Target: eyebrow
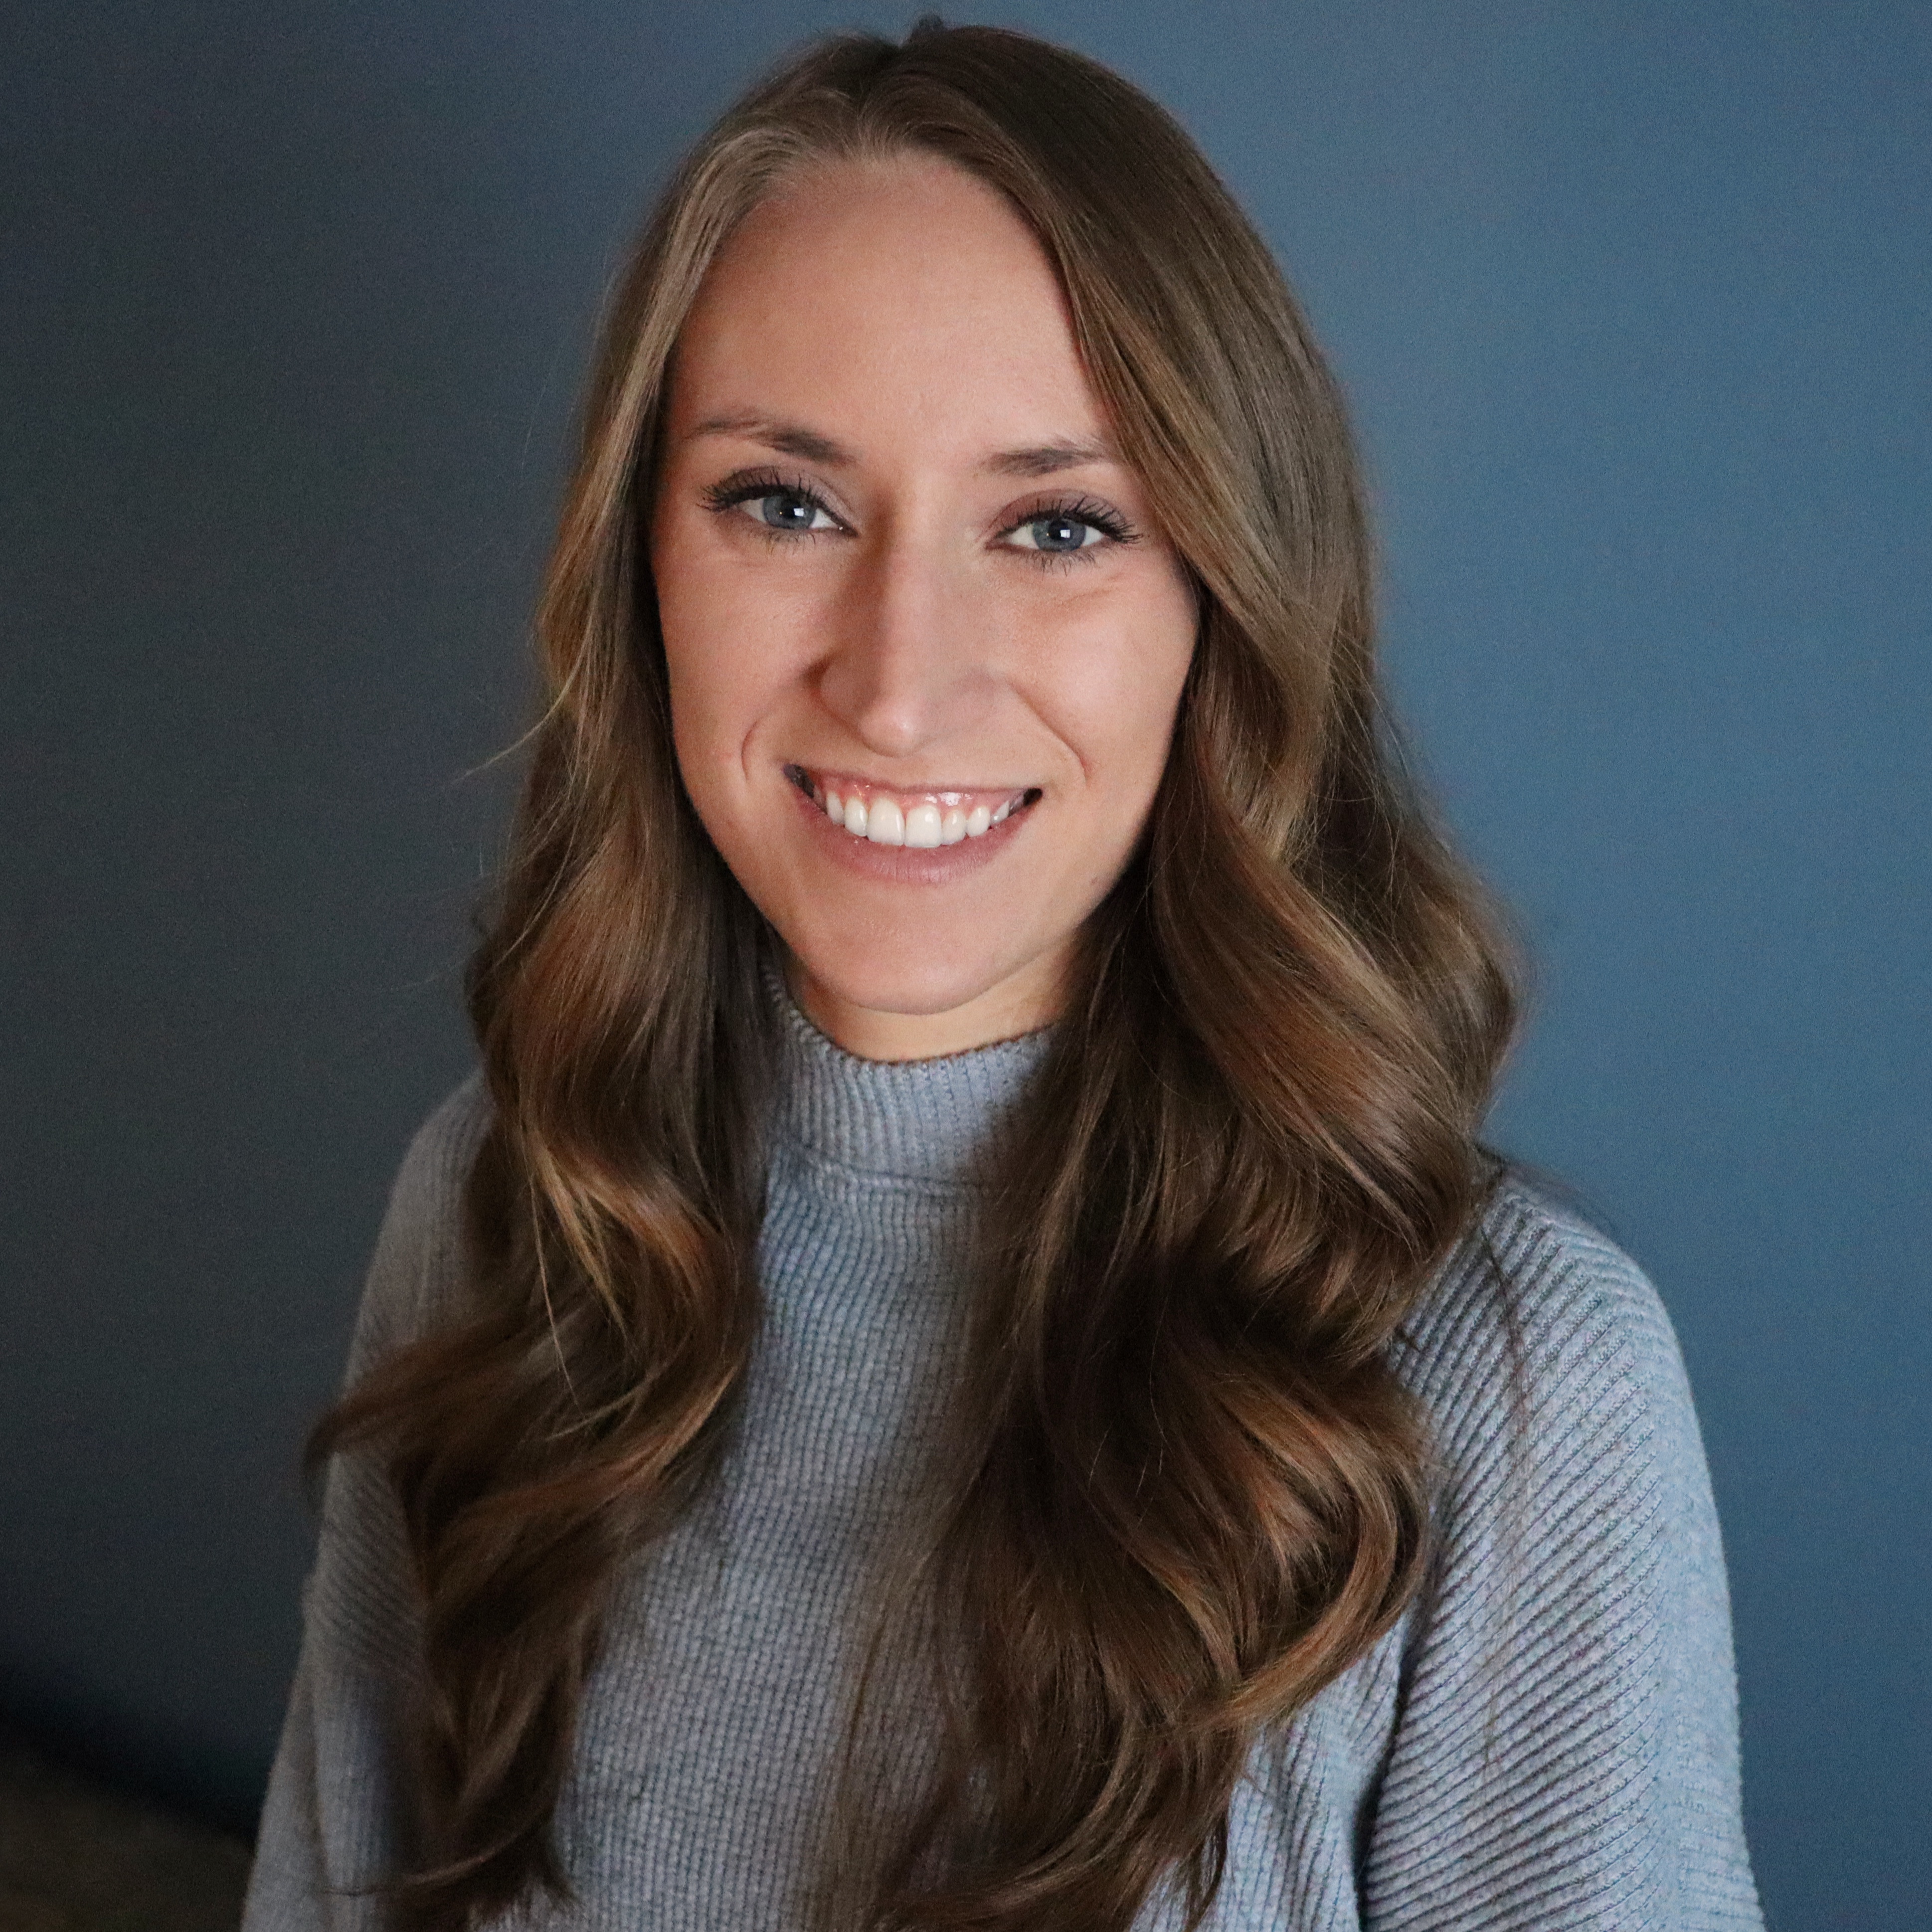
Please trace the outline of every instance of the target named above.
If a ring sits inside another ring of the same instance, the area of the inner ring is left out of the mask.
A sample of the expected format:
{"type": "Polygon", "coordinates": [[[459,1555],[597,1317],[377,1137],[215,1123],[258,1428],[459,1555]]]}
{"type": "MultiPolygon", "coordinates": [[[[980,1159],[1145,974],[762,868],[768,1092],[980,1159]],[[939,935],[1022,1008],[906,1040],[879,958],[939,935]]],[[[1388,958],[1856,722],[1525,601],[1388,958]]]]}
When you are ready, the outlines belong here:
{"type": "MultiPolygon", "coordinates": [[[[754,442],[777,452],[835,468],[850,466],[859,458],[834,440],[806,426],[751,412],[738,412],[706,418],[689,430],[686,440],[694,441],[709,436],[734,437],[754,442]]],[[[987,459],[980,467],[987,473],[1028,478],[1046,476],[1068,469],[1118,461],[1117,453],[1105,439],[1071,439],[1000,452],[987,459]]]]}
{"type": "Polygon", "coordinates": [[[1022,477],[1042,477],[1064,470],[1100,464],[1117,463],[1119,460],[1112,446],[1102,439],[1066,440],[1003,452],[989,459],[982,467],[991,472],[1022,477]]]}
{"type": "Polygon", "coordinates": [[[756,442],[776,452],[832,467],[848,466],[856,460],[854,454],[831,439],[803,426],[769,418],[752,412],[742,412],[711,417],[699,423],[688,434],[687,442],[713,436],[736,437],[756,442]]]}

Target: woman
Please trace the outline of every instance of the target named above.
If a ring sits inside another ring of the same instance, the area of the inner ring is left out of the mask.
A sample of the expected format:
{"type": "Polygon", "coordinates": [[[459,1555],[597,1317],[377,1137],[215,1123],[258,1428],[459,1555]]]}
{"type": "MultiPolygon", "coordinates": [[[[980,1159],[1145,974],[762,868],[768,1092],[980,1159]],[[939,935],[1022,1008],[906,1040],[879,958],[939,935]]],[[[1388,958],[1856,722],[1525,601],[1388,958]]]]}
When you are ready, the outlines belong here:
{"type": "Polygon", "coordinates": [[[1676,1347],[1653,1292],[1617,1251],[1499,1171],[1473,1138],[1509,1026],[1507,982],[1480,903],[1390,764],[1371,663],[1368,548],[1340,404],[1270,259],[1192,146],[1157,107],[1100,68],[1020,35],[930,24],[899,46],[846,38],[805,56],[725,117],[667,191],[612,317],[541,621],[551,682],[501,908],[470,980],[484,1074],[431,1118],[406,1160],[375,1258],[344,1400],[317,1434],[331,1467],[302,1660],[263,1822],[248,1927],[934,1928],[1710,1926],[1758,1922],[1738,1820],[1728,1613],[1708,1484],[1676,1347]]]}

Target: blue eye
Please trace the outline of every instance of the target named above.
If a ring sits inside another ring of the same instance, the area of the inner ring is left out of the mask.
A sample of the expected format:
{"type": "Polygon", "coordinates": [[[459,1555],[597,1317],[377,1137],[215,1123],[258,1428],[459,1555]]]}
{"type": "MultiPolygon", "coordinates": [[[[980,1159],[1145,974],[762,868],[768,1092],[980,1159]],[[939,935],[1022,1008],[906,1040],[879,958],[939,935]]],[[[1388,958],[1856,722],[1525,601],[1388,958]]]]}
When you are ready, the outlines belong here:
{"type": "Polygon", "coordinates": [[[1041,506],[1025,514],[1006,529],[1000,540],[1007,547],[1028,551],[1039,558],[1076,556],[1108,544],[1134,542],[1134,535],[1118,514],[1106,506],[1083,500],[1075,502],[1041,506]]]}
{"type": "Polygon", "coordinates": [[[1060,553],[1077,550],[1099,538],[1101,534],[1094,526],[1064,514],[1036,518],[1022,526],[1030,539],[1030,547],[1043,552],[1060,553]]]}
{"type": "Polygon", "coordinates": [[[795,490],[775,490],[742,500],[762,524],[772,530],[790,532],[808,531],[818,527],[833,527],[833,520],[814,500],[795,490]]]}
{"type": "Polygon", "coordinates": [[[741,471],[704,489],[700,497],[704,507],[712,512],[755,522],[766,534],[786,536],[838,532],[847,529],[806,479],[766,472],[747,472],[741,471]]]}

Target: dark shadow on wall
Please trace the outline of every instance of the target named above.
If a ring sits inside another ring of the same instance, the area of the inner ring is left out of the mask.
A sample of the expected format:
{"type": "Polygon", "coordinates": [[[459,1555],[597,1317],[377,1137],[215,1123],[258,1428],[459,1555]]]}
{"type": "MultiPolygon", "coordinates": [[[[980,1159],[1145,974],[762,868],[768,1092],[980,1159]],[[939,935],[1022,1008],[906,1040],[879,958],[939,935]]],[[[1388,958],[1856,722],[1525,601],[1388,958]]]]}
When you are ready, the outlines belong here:
{"type": "Polygon", "coordinates": [[[250,1855],[245,1840],[91,1778],[34,1748],[19,1733],[0,1730],[0,1932],[232,1932],[240,1920],[250,1855]]]}

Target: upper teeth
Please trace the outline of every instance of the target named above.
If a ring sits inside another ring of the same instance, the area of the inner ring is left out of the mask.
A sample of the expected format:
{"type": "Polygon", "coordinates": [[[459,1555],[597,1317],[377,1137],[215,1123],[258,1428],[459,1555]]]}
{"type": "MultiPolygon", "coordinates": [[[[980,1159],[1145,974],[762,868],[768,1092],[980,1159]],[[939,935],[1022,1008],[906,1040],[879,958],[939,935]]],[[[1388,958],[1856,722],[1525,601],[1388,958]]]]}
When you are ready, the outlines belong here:
{"type": "Polygon", "coordinates": [[[858,794],[844,795],[829,784],[822,790],[822,806],[827,816],[851,833],[880,844],[918,848],[933,848],[983,836],[993,825],[1004,821],[1019,800],[1019,795],[1008,797],[994,809],[979,803],[970,808],[927,799],[904,807],[890,796],[878,795],[868,802],[858,794]]]}

